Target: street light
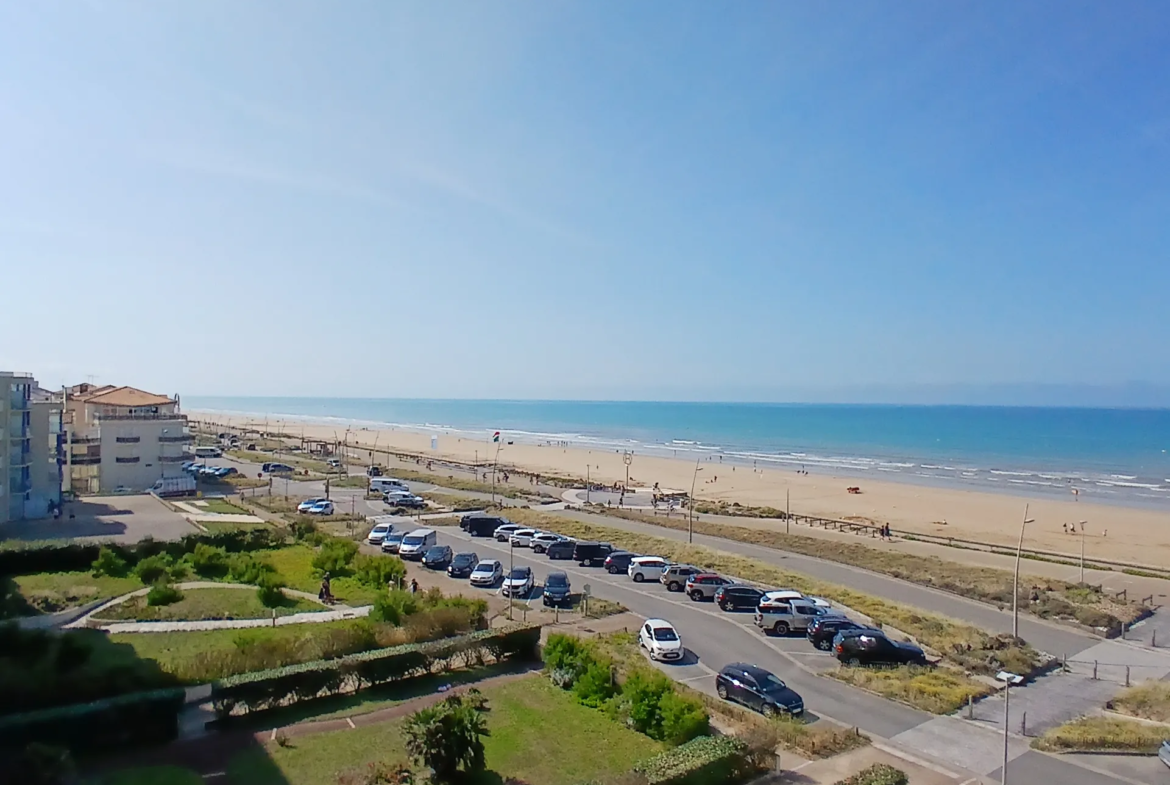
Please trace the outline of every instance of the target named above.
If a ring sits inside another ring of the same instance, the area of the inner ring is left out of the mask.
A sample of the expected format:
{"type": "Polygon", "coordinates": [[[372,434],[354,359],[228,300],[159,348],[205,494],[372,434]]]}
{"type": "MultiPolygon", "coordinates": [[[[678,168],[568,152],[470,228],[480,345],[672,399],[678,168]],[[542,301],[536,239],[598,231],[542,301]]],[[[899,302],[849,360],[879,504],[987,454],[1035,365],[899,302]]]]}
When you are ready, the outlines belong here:
{"type": "Polygon", "coordinates": [[[1026,506],[1021,528],[1015,563],[1013,589],[1013,637],[1018,637],[1018,602],[1020,565],[1022,554],[1022,548],[1026,525],[1035,521],[1028,518],[1028,513],[1029,505],[1026,506]]]}
{"type": "Polygon", "coordinates": [[[1010,686],[1022,683],[1023,677],[1007,671],[1002,671],[996,674],[997,679],[1004,682],[1005,686],[1004,694],[1005,702],[1003,725],[1003,755],[1001,773],[1001,785],[1006,785],[1007,781],[1008,751],[1008,745],[1009,741],[1008,734],[1010,695],[1010,686]]]}
{"type": "Polygon", "coordinates": [[[632,463],[633,458],[633,454],[630,450],[623,453],[623,461],[626,467],[626,478],[624,490],[628,492],[629,488],[629,468],[632,463]]]}
{"type": "Polygon", "coordinates": [[[697,457],[694,471],[690,496],[690,511],[688,525],[688,543],[693,543],[694,500],[695,486],[697,479],[697,474],[702,470],[699,466],[699,460],[697,457]]]}
{"type": "Polygon", "coordinates": [[[1085,552],[1085,526],[1087,522],[1083,520],[1079,522],[1081,538],[1080,561],[1080,577],[1079,582],[1081,586],[1085,584],[1084,566],[1085,552]]]}

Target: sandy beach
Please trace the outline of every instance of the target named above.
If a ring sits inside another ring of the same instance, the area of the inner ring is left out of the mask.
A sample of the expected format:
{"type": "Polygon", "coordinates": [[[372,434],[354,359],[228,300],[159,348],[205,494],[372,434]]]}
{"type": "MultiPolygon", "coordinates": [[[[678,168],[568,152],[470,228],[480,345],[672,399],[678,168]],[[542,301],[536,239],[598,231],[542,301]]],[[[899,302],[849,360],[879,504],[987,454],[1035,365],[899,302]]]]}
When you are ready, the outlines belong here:
{"type": "MultiPolygon", "coordinates": [[[[1170,565],[1170,514],[1126,507],[983,492],[858,479],[720,463],[717,455],[700,461],[695,488],[696,498],[784,508],[787,493],[793,512],[839,519],[861,517],[902,530],[1012,545],[1016,544],[1026,503],[1029,507],[1026,547],[1079,555],[1080,537],[1066,533],[1061,524],[1085,521],[1085,551],[1091,557],[1155,565],[1170,565]],[[861,486],[861,494],[848,493],[848,486],[861,486]]],[[[499,463],[532,472],[585,477],[587,467],[592,481],[604,483],[624,482],[627,468],[619,452],[558,445],[506,444],[507,435],[499,454],[499,463]]],[[[351,429],[348,436],[350,447],[393,449],[463,462],[489,461],[496,448],[488,439],[477,440],[439,431],[437,449],[431,450],[431,434],[388,428],[351,429]]],[[[629,470],[631,487],[648,487],[657,482],[664,489],[690,490],[697,465],[692,461],[634,454],[629,470]]],[[[334,424],[318,425],[306,421],[268,418],[267,428],[329,441],[345,437],[334,424]]],[[[265,421],[190,410],[190,418],[235,427],[263,428],[265,421]]]]}

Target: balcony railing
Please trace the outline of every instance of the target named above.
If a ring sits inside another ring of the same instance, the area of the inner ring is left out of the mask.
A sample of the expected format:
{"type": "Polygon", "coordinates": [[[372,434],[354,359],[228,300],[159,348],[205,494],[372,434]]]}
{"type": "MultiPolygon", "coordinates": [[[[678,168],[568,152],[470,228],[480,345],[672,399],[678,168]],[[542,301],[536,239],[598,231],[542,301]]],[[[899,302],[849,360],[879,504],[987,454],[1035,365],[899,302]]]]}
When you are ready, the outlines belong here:
{"type": "Polygon", "coordinates": [[[123,414],[111,414],[95,413],[95,420],[100,421],[143,421],[186,420],[186,416],[178,413],[145,413],[123,414]]]}
{"type": "Polygon", "coordinates": [[[101,455],[73,455],[69,462],[74,466],[97,465],[101,463],[101,455]]]}
{"type": "Polygon", "coordinates": [[[190,434],[182,434],[184,435],[172,436],[160,436],[157,440],[161,443],[188,443],[193,442],[195,437],[190,434]]]}
{"type": "Polygon", "coordinates": [[[133,444],[141,442],[141,437],[137,436],[120,436],[115,439],[116,443],[125,444],[133,444]]]}
{"type": "Polygon", "coordinates": [[[136,456],[119,456],[115,458],[115,463],[122,463],[126,464],[131,463],[137,463],[140,461],[140,457],[136,456]]]}
{"type": "Polygon", "coordinates": [[[99,444],[101,440],[99,436],[83,437],[75,436],[71,438],[71,444],[99,444]]]}
{"type": "Polygon", "coordinates": [[[187,455],[183,454],[184,455],[177,455],[173,456],[165,455],[159,457],[158,461],[165,464],[178,463],[183,463],[192,459],[187,455]]]}

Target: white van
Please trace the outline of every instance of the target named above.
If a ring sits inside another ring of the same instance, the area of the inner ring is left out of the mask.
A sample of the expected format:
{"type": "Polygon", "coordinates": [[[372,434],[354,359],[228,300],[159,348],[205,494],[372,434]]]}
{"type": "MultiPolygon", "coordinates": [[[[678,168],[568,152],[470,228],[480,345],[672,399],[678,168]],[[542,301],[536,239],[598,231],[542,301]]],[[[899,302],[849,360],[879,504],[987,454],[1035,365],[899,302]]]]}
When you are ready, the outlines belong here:
{"type": "Polygon", "coordinates": [[[199,446],[195,448],[195,456],[201,458],[217,458],[222,457],[222,451],[219,447],[209,446],[199,446]]]}
{"type": "Polygon", "coordinates": [[[371,492],[384,493],[391,491],[408,491],[406,484],[402,481],[395,478],[382,476],[384,477],[371,477],[369,480],[370,484],[369,487],[371,492]]]}
{"type": "Polygon", "coordinates": [[[426,551],[437,544],[437,535],[434,529],[423,528],[412,531],[402,539],[398,553],[402,559],[419,560],[426,551]]]}

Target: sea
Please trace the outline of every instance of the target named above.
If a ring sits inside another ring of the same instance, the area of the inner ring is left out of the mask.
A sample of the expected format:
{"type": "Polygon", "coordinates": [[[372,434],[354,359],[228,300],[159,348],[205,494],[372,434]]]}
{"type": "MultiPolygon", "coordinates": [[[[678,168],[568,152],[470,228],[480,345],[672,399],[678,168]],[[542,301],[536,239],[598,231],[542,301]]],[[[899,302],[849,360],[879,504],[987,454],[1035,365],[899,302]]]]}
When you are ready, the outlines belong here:
{"type": "Polygon", "coordinates": [[[389,426],[436,435],[451,434],[487,440],[498,429],[504,441],[533,444],[560,443],[690,460],[703,460],[845,476],[1106,503],[1170,511],[1170,409],[858,405],[726,403],[394,399],[183,396],[183,408],[249,418],[278,417],[337,424],[339,428],[389,426]]]}

